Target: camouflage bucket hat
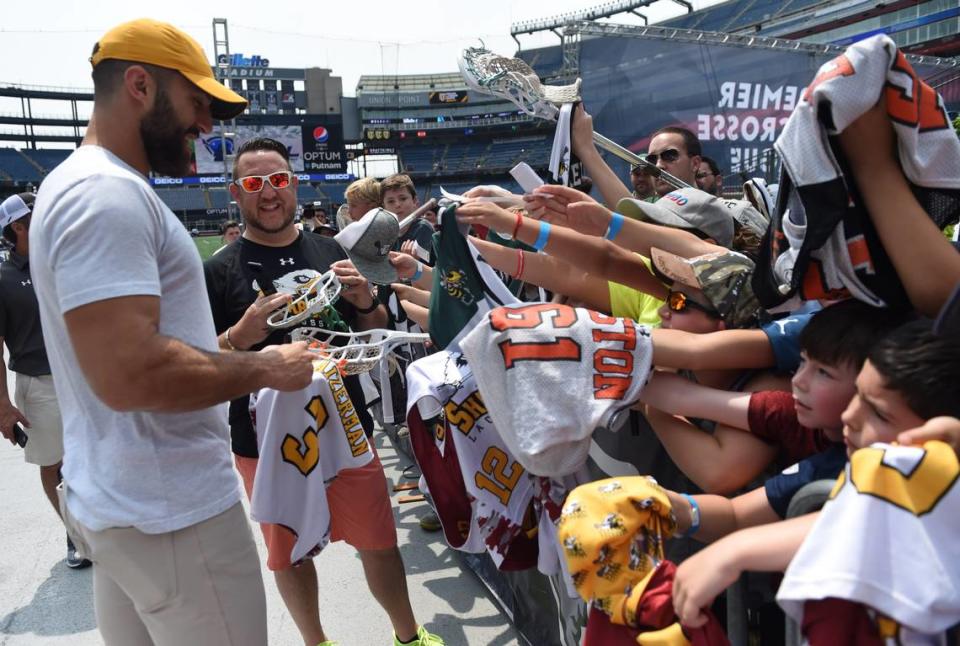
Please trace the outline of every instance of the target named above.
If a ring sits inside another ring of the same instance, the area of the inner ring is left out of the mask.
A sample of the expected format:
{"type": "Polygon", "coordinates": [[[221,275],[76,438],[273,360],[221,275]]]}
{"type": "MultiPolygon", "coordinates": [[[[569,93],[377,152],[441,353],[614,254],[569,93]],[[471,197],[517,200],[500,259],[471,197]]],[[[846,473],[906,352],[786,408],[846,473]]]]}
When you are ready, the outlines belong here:
{"type": "Polygon", "coordinates": [[[688,259],[654,248],[651,253],[653,265],[658,274],[669,282],[676,282],[701,290],[709,302],[721,316],[728,327],[744,327],[754,320],[761,307],[753,292],[751,281],[755,265],[747,256],[733,251],[720,251],[688,259]]]}

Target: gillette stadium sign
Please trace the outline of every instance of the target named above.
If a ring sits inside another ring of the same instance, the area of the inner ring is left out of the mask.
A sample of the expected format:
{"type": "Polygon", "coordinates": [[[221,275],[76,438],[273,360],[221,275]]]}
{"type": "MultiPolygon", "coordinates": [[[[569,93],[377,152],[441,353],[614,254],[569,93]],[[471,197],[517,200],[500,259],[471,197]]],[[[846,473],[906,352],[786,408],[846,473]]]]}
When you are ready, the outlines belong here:
{"type": "Polygon", "coordinates": [[[224,54],[219,55],[217,59],[218,64],[223,65],[229,65],[233,67],[260,67],[264,68],[269,67],[269,59],[257,55],[253,55],[248,58],[241,53],[238,53],[230,55],[224,54]]]}

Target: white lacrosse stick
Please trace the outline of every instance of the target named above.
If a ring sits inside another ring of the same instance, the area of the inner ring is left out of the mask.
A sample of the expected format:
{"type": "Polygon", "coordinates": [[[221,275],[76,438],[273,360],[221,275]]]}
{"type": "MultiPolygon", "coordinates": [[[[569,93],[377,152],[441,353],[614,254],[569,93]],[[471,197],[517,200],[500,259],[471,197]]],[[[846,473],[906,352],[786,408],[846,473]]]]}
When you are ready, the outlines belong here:
{"type": "Polygon", "coordinates": [[[399,230],[401,234],[405,233],[415,220],[423,217],[428,211],[437,209],[438,204],[436,198],[431,198],[426,202],[405,218],[399,222],[399,230]]]}
{"type": "MultiPolygon", "coordinates": [[[[459,69],[467,85],[475,91],[503,98],[515,104],[524,112],[532,116],[548,120],[556,120],[559,113],[558,105],[580,101],[580,78],[573,84],[562,86],[543,85],[534,70],[523,59],[502,57],[483,48],[466,48],[458,61],[459,69]]],[[[690,188],[688,184],[599,133],[594,132],[593,139],[601,147],[633,165],[641,165],[649,175],[663,180],[676,188],[690,188]]]]}
{"type": "Polygon", "coordinates": [[[341,283],[332,270],[314,278],[300,289],[300,294],[285,307],[270,315],[267,320],[267,325],[271,328],[277,329],[289,327],[303,321],[312,315],[335,303],[341,291],[341,283]]]}
{"type": "Polygon", "coordinates": [[[396,346],[411,343],[424,343],[430,339],[427,333],[409,333],[383,329],[376,329],[353,333],[344,333],[316,328],[298,328],[291,333],[292,342],[305,341],[311,344],[310,349],[316,352],[322,357],[336,364],[341,373],[345,375],[352,375],[368,372],[380,365],[381,360],[394,358],[389,354],[396,346]],[[332,345],[336,341],[347,341],[344,345],[332,345]]]}

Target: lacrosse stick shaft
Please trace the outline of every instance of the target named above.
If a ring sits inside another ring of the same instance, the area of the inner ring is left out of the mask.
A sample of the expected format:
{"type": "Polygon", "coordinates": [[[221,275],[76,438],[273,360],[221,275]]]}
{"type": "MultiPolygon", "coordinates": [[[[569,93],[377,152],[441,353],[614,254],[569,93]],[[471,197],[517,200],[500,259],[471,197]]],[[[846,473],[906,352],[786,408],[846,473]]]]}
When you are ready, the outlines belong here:
{"type": "Polygon", "coordinates": [[[422,217],[427,212],[437,208],[437,201],[435,198],[431,198],[399,223],[399,230],[402,235],[412,224],[416,220],[422,217]]]}
{"type": "Polygon", "coordinates": [[[650,170],[650,174],[663,180],[676,188],[689,188],[690,185],[655,165],[650,163],[645,159],[635,153],[604,136],[598,133],[594,132],[593,137],[595,143],[605,150],[611,153],[633,165],[640,165],[650,170]]]}

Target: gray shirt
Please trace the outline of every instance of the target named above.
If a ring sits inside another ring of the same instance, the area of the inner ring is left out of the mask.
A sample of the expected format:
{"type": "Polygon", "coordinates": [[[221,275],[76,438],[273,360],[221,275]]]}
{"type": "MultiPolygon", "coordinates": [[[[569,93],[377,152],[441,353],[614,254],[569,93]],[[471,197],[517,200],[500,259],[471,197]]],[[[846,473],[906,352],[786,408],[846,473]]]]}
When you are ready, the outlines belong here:
{"type": "Polygon", "coordinates": [[[11,371],[33,377],[47,375],[51,373],[43,339],[38,305],[31,278],[27,258],[11,250],[10,258],[0,264],[0,334],[10,353],[9,367],[11,371]]]}
{"type": "Polygon", "coordinates": [[[105,149],[83,145],[46,177],[38,194],[31,225],[30,260],[52,371],[63,416],[65,455],[63,469],[69,511],[79,522],[95,532],[112,527],[133,527],[150,534],[170,532],[204,521],[230,508],[240,500],[238,481],[232,465],[225,404],[187,413],[121,412],[109,408],[94,392],[80,366],[63,316],[72,310],[103,300],[133,296],[150,296],[159,298],[159,333],[205,351],[216,352],[218,346],[198,252],[183,225],[153,191],[144,176],[105,149]]]}

